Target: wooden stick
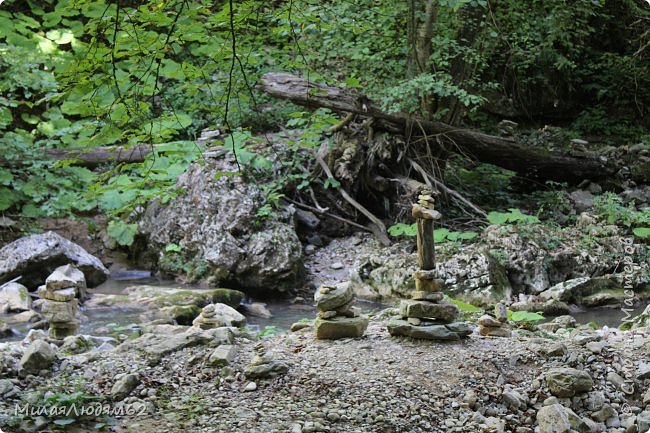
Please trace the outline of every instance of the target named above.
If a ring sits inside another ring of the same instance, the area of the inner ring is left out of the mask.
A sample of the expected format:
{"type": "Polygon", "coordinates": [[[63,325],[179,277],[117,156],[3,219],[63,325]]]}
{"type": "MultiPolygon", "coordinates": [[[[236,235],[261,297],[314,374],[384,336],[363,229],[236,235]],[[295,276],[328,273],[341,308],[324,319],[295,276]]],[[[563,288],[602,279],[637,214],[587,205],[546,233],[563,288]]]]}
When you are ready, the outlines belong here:
{"type": "Polygon", "coordinates": [[[329,128],[328,131],[332,133],[337,132],[341,130],[351,122],[355,115],[356,114],[351,112],[346,115],[346,117],[337,124],[329,128]]]}

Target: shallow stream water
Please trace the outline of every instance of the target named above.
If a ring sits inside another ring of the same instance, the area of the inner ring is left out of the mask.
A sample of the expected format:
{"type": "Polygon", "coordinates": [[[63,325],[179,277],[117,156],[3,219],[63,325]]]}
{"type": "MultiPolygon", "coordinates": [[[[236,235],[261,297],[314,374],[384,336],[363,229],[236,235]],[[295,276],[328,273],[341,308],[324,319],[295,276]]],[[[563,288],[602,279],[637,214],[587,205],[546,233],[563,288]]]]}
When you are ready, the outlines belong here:
{"type": "MultiPolygon", "coordinates": [[[[90,308],[81,306],[82,321],[80,333],[85,334],[106,334],[107,330],[113,333],[127,333],[138,330],[138,324],[142,323],[141,314],[147,311],[146,307],[128,306],[94,307],[90,308]]],[[[317,311],[315,307],[309,304],[292,303],[289,299],[264,303],[273,317],[266,318],[247,314],[247,327],[253,332],[286,332],[292,324],[301,320],[316,318],[317,311]]],[[[148,272],[137,271],[117,275],[96,288],[89,290],[90,293],[107,294],[115,295],[122,294],[125,288],[136,285],[147,285],[163,287],[182,287],[174,281],[151,277],[148,272]]],[[[573,314],[577,321],[582,324],[593,322],[600,326],[617,327],[622,324],[624,318],[628,317],[622,309],[608,308],[599,308],[573,314]]],[[[355,305],[361,308],[365,315],[392,306],[391,304],[356,299],[355,305]]],[[[0,340],[21,340],[28,330],[28,324],[13,325],[14,335],[0,340]]],[[[632,317],[641,313],[645,307],[640,305],[631,312],[632,317]]],[[[187,289],[201,289],[195,286],[181,286],[187,289]]],[[[0,316],[0,320],[7,320],[11,316],[0,316]]],[[[246,299],[244,303],[256,302],[254,299],[246,299]]]]}

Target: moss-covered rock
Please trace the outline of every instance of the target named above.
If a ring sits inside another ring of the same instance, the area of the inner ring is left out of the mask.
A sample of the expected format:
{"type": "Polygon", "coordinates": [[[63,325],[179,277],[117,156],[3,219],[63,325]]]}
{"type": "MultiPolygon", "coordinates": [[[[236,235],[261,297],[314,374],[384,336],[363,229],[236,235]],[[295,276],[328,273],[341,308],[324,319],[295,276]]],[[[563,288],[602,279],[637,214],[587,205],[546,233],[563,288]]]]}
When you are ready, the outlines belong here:
{"type": "Polygon", "coordinates": [[[230,155],[217,160],[213,159],[201,164],[193,164],[177,180],[176,186],[185,192],[168,203],[151,202],[139,223],[139,232],[131,251],[140,265],[150,266],[170,275],[183,277],[191,282],[202,282],[218,286],[222,281],[235,281],[239,286],[260,292],[285,294],[297,289],[303,269],[302,260],[302,247],[294,227],[291,212],[277,211],[264,218],[259,217],[258,210],[266,203],[265,194],[257,183],[226,176],[217,176],[217,173],[239,171],[238,164],[230,155]],[[172,251],[166,249],[171,243],[179,246],[172,251]]]}
{"type": "Polygon", "coordinates": [[[558,316],[570,314],[571,310],[568,304],[559,300],[551,299],[551,300],[539,302],[534,301],[528,302],[519,302],[512,304],[509,308],[513,311],[519,311],[538,312],[546,316],[558,316]]]}
{"type": "Polygon", "coordinates": [[[193,320],[201,313],[201,308],[196,305],[175,305],[161,308],[160,312],[162,316],[167,316],[178,324],[187,326],[191,325],[193,320]]]}
{"type": "Polygon", "coordinates": [[[174,287],[160,287],[145,285],[126,287],[124,294],[116,295],[108,295],[94,294],[86,305],[92,307],[101,306],[105,307],[116,306],[124,306],[141,308],[146,310],[143,316],[143,321],[160,321],[164,323],[175,322],[182,325],[191,325],[192,321],[200,314],[202,308],[208,304],[217,303],[225,304],[233,308],[238,308],[245,295],[241,291],[225,288],[219,288],[202,290],[198,289],[189,289],[174,287]]]}

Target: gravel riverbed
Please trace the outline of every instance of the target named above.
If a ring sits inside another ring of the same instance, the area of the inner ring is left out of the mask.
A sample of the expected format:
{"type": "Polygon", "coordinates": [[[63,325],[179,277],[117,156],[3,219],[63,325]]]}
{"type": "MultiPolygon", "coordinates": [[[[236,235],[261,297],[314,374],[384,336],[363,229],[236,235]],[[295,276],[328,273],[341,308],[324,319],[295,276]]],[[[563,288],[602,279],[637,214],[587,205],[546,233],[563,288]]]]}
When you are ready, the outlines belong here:
{"type": "MultiPolygon", "coordinates": [[[[60,393],[77,389],[100,398],[112,407],[141,404],[142,412],[118,417],[108,431],[148,433],[159,432],[296,432],[500,432],[577,431],[642,433],[650,411],[650,372],[649,361],[650,342],[647,328],[628,332],[582,329],[562,329],[550,334],[518,332],[511,338],[485,338],[475,334],[458,343],[443,343],[390,337],[385,329],[390,309],[372,320],[364,338],[332,341],[315,341],[312,328],[260,339],[237,331],[218,332],[193,338],[182,337],[187,327],[162,327],[110,350],[60,356],[46,377],[31,375],[12,379],[13,392],[6,392],[0,407],[0,413],[11,413],[16,403],[24,403],[28,393],[60,393]],[[588,391],[576,389],[571,397],[553,395],[546,373],[558,367],[588,374],[594,382],[588,391]],[[540,429],[542,408],[562,406],[580,418],[566,430],[540,429]],[[256,377],[249,372],[256,355],[269,365],[284,365],[289,369],[272,378],[271,368],[256,377]],[[219,343],[230,350],[227,365],[216,366],[211,357],[219,343]],[[632,393],[626,393],[615,377],[621,378],[633,387],[632,393]],[[134,379],[125,389],[116,389],[134,379]]],[[[15,425],[5,431],[27,430],[48,420],[36,419],[18,425],[16,419],[4,418],[15,425]]],[[[89,431],[97,420],[81,420],[61,431],[89,431]]],[[[3,347],[4,358],[20,356],[20,350],[3,347]]]]}

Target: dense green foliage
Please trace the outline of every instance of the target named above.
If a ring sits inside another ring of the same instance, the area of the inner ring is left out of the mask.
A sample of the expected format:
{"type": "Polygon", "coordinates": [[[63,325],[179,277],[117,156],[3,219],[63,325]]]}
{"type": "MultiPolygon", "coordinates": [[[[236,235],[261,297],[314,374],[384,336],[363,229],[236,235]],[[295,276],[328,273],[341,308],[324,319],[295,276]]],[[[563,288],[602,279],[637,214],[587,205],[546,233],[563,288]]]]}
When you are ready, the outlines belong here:
{"type": "MultiPolygon", "coordinates": [[[[511,0],[436,0],[429,56],[414,67],[414,42],[406,30],[426,20],[422,1],[387,3],[366,0],[326,3],[307,0],[268,3],[251,0],[217,4],[203,0],[157,1],[47,0],[42,2],[6,0],[0,8],[0,144],[4,163],[0,169],[0,211],[28,217],[73,215],[98,209],[126,220],[113,222],[109,232],[123,245],[131,242],[135,228],[128,221],[151,197],[167,201],[175,195],[174,180],[201,152],[193,140],[204,127],[235,132],[221,144],[237,154],[240,163],[265,172],[272,164],[250,150],[254,131],[285,126],[304,134],[282,161],[281,176],[267,183],[269,202],[260,216],[269,213],[287,188],[305,188],[313,180],[300,169],[306,155],[299,149],[318,146],[325,138],[322,133],[337,119],[331,112],[313,114],[271,101],[253,90],[255,81],[266,71],[287,71],[352,88],[361,88],[387,108],[456,122],[488,122],[491,115],[542,122],[554,117],[573,124],[575,133],[603,134],[625,139],[647,138],[650,101],[650,37],[644,25],[650,18],[650,8],[638,1],[580,0],[569,3],[559,0],[522,2],[511,0]],[[44,156],[47,149],[167,142],[141,164],[107,165],[94,172],[74,165],[72,161],[54,164],[44,156]]],[[[643,237],[643,225],[633,227],[643,237]]],[[[331,179],[325,187],[339,187],[331,179]]],[[[452,231],[441,238],[458,237],[452,231]]]]}
{"type": "MultiPolygon", "coordinates": [[[[471,240],[477,237],[478,233],[471,231],[458,232],[456,231],[451,231],[443,227],[444,228],[435,229],[433,234],[435,243],[442,243],[448,241],[456,242],[457,241],[466,241],[471,240]]],[[[400,236],[402,235],[410,237],[415,237],[417,234],[417,228],[415,223],[411,224],[397,223],[388,228],[388,233],[392,236],[400,236]]]]}

